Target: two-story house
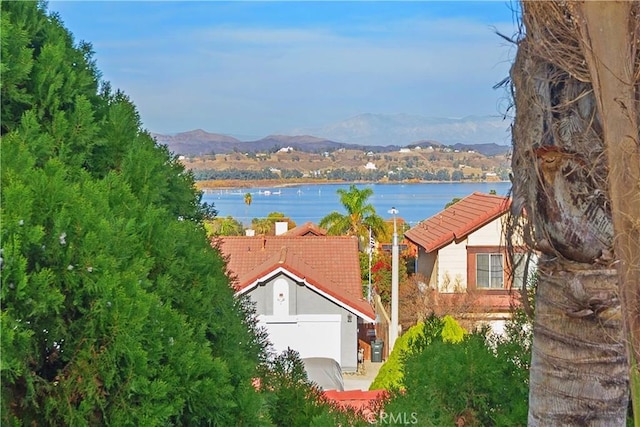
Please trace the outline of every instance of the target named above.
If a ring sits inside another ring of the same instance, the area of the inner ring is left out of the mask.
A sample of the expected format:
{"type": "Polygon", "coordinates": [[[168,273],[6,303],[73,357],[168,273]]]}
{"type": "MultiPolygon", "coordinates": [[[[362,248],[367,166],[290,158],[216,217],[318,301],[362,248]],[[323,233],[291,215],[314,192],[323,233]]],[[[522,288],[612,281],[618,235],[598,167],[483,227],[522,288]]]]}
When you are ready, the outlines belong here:
{"type": "Polygon", "coordinates": [[[502,196],[480,193],[476,192],[466,197],[407,231],[404,237],[419,247],[415,271],[425,279],[424,286],[432,291],[437,303],[448,304],[464,295],[467,306],[462,314],[465,318],[489,324],[495,332],[501,332],[505,321],[511,314],[511,307],[517,301],[518,292],[511,292],[511,288],[520,286],[522,275],[517,271],[513,275],[503,239],[504,222],[510,208],[510,199],[502,196]]]}

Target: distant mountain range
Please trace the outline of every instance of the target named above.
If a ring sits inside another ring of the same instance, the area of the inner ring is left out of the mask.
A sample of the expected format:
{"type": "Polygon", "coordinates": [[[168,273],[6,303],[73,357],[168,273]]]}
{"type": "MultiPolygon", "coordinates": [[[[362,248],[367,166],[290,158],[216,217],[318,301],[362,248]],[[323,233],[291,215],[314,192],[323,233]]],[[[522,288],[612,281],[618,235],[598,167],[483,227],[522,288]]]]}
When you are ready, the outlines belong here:
{"type": "Polygon", "coordinates": [[[445,118],[403,114],[363,114],[319,128],[303,128],[293,129],[286,133],[292,135],[313,135],[331,140],[354,144],[367,145],[393,145],[404,146],[423,139],[435,140],[445,145],[492,143],[500,145],[511,145],[509,129],[511,122],[500,117],[484,116],[470,116],[462,118],[445,118]]]}
{"type": "Polygon", "coordinates": [[[322,128],[292,130],[289,135],[271,135],[255,141],[242,141],[230,136],[207,132],[201,129],[171,135],[151,133],[160,144],[167,145],[170,151],[176,154],[194,156],[214,153],[218,154],[236,152],[265,152],[287,147],[300,151],[311,152],[331,151],[342,148],[379,152],[395,151],[402,147],[412,146],[445,145],[461,151],[471,149],[488,156],[503,154],[509,150],[507,134],[508,123],[500,119],[488,117],[470,117],[462,119],[445,119],[406,115],[387,115],[365,114],[322,128]]]}
{"type": "MultiPolygon", "coordinates": [[[[201,129],[170,135],[151,133],[159,144],[167,145],[170,151],[176,154],[196,156],[201,155],[231,153],[235,151],[244,152],[263,152],[276,151],[281,148],[290,147],[295,150],[307,152],[316,152],[331,151],[342,148],[355,148],[368,150],[368,147],[351,144],[346,144],[307,135],[296,136],[278,135],[271,135],[255,141],[241,141],[235,138],[225,135],[209,133],[201,129]]],[[[398,147],[370,147],[378,152],[393,151],[398,147]]]]}

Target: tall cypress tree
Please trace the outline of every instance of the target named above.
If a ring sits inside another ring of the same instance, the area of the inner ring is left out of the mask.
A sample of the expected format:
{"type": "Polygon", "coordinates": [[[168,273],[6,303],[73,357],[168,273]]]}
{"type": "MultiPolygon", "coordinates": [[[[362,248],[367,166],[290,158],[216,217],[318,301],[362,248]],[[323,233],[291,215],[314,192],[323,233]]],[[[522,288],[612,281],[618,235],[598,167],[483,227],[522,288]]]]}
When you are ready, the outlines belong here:
{"type": "Polygon", "coordinates": [[[234,299],[221,257],[209,244],[201,221],[206,215],[192,177],[164,147],[159,147],[142,126],[135,106],[127,96],[101,81],[89,43],[75,43],[58,16],[48,14],[44,3],[2,1],[2,104],[1,175],[2,219],[0,228],[2,277],[1,301],[2,387],[1,424],[48,425],[154,425],[167,424],[260,425],[261,417],[260,401],[250,384],[263,351],[262,337],[254,331],[252,313],[245,301],[234,299]]]}

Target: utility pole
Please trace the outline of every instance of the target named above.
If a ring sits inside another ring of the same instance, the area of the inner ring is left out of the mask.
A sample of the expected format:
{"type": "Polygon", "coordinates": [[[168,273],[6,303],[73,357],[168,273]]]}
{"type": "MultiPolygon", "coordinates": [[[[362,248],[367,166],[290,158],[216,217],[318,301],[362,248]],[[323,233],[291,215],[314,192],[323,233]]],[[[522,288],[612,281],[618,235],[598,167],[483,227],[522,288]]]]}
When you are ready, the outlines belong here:
{"type": "Polygon", "coordinates": [[[368,269],[368,281],[367,300],[371,305],[372,301],[372,280],[371,275],[372,263],[372,259],[374,244],[371,227],[369,227],[369,232],[368,253],[369,257],[368,262],[369,262],[368,269]]]}
{"type": "Polygon", "coordinates": [[[398,325],[399,321],[398,312],[399,274],[399,255],[398,238],[396,220],[396,216],[399,212],[394,206],[388,212],[393,215],[393,224],[394,228],[393,232],[392,249],[392,276],[391,299],[391,322],[389,330],[389,353],[393,350],[395,342],[398,336],[398,325]]]}

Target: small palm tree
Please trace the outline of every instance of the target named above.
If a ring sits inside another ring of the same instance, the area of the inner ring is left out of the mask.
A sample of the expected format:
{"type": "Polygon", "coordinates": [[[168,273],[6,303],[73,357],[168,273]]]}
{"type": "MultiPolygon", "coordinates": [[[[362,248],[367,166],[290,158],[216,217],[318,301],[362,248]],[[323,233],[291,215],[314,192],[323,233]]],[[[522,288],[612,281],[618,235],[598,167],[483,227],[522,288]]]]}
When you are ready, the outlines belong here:
{"type": "Polygon", "coordinates": [[[346,210],[346,214],[342,214],[336,211],[332,212],[320,220],[319,225],[327,230],[327,233],[331,235],[345,235],[358,236],[361,250],[367,246],[369,231],[370,228],[374,236],[381,238],[385,237],[388,233],[384,219],[377,214],[372,204],[368,202],[369,197],[373,194],[373,190],[369,188],[359,189],[354,185],[351,185],[348,190],[342,189],[337,190],[342,204],[346,210]]]}
{"type": "Polygon", "coordinates": [[[245,215],[246,220],[248,221],[248,207],[251,205],[252,201],[252,196],[250,192],[246,192],[244,196],[244,203],[246,204],[245,215]]]}

